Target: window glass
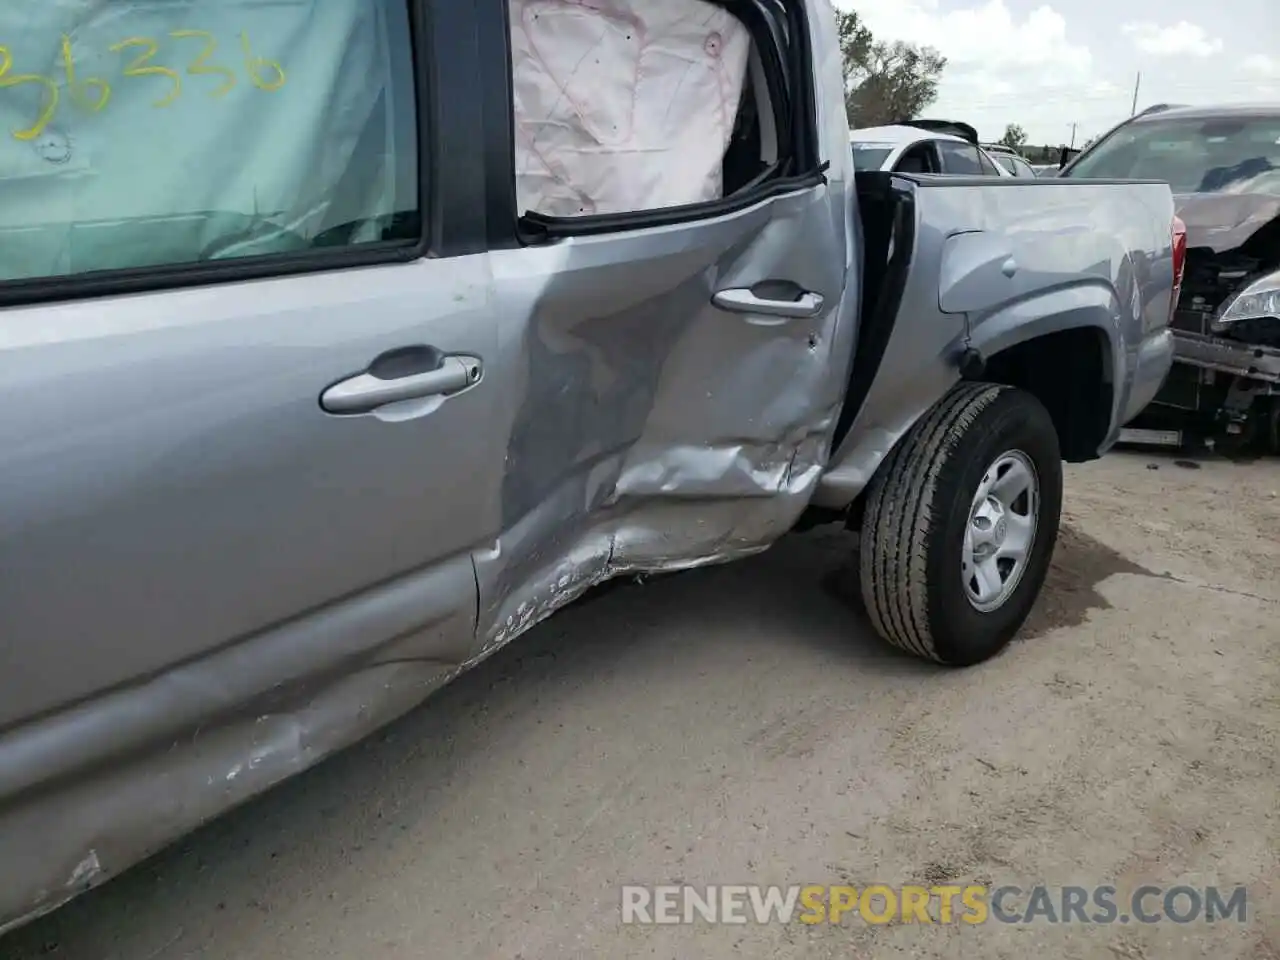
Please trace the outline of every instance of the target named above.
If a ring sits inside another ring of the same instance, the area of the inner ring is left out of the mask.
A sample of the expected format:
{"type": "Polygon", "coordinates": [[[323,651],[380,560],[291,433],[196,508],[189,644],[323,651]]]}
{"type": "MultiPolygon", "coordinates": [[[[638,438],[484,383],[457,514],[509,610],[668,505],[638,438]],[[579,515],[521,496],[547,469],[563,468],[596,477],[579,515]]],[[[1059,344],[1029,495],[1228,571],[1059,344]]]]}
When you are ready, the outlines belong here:
{"type": "Polygon", "coordinates": [[[980,161],[978,149],[971,144],[955,141],[938,141],[937,146],[941,155],[942,168],[945,173],[963,175],[982,175],[983,171],[980,161]]]}
{"type": "Polygon", "coordinates": [[[1111,179],[1154,179],[1169,182],[1175,193],[1260,193],[1280,197],[1280,116],[1235,118],[1142,120],[1124,125],[1080,158],[1065,174],[1069,177],[1111,179]]]}
{"type": "Polygon", "coordinates": [[[981,150],[977,153],[982,174],[989,176],[999,176],[1000,174],[995,165],[996,162],[1003,162],[1004,158],[1000,156],[993,158],[981,150]]]}
{"type": "Polygon", "coordinates": [[[187,2],[105,3],[100,0],[53,0],[0,5],[0,280],[78,275],[86,272],[201,262],[419,236],[413,67],[406,0],[191,0],[187,2]]]}
{"type": "Polygon", "coordinates": [[[852,147],[855,170],[868,171],[879,170],[893,150],[893,145],[877,143],[853,143],[852,147]]]}
{"type": "Polygon", "coordinates": [[[904,152],[895,165],[895,170],[902,173],[923,174],[936,172],[937,164],[931,159],[931,150],[928,140],[913,145],[904,152]]]}
{"type": "Polygon", "coordinates": [[[1030,165],[1020,159],[1014,158],[1013,163],[1014,167],[1012,172],[1017,176],[1023,178],[1033,178],[1037,175],[1030,165]]]}

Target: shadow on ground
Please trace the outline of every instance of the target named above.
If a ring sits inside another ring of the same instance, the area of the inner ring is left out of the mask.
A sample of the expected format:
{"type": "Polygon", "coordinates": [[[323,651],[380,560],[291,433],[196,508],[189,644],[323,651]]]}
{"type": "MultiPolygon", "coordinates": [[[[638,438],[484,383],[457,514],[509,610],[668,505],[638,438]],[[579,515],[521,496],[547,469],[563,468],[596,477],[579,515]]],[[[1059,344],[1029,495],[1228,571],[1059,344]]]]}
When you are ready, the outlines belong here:
{"type": "MultiPolygon", "coordinates": [[[[1098,589],[1099,584],[1115,574],[1132,574],[1155,577],[1159,575],[1133,562],[1103,543],[1064,524],[1061,530],[1044,588],[1039,599],[1020,635],[1021,640],[1031,639],[1056,629],[1077,626],[1085,622],[1091,611],[1110,608],[1110,604],[1098,589]]],[[[826,575],[824,584],[828,593],[839,600],[857,616],[861,634],[871,635],[871,628],[861,601],[856,562],[846,559],[826,575]]]]}
{"type": "Polygon", "coordinates": [[[1073,627],[1085,623],[1091,611],[1110,609],[1111,605],[1097,588],[1102,582],[1115,575],[1126,574],[1153,577],[1161,576],[1133,562],[1103,543],[1064,524],[1061,530],[1048,576],[1040,598],[1021,634],[1022,640],[1030,639],[1057,629],[1073,627]]]}

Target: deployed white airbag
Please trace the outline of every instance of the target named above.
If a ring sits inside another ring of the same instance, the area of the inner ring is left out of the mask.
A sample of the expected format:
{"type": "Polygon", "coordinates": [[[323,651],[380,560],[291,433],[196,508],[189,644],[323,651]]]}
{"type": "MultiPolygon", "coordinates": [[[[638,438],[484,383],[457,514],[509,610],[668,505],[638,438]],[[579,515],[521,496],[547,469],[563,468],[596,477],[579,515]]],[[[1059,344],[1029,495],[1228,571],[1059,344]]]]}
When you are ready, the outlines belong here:
{"type": "Polygon", "coordinates": [[[722,162],[731,137],[744,88],[751,41],[747,29],[727,11],[703,0],[511,0],[517,190],[521,210],[564,217],[637,211],[719,199],[723,189],[722,162]]]}

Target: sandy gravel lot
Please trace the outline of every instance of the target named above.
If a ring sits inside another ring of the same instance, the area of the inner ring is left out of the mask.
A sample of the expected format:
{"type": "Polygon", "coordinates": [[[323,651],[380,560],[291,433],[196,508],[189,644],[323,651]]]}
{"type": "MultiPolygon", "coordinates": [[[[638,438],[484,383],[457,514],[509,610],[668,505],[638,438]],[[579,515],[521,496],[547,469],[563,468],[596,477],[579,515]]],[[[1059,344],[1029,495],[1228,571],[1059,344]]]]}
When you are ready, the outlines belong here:
{"type": "Polygon", "coordinates": [[[1280,464],[1205,462],[1191,470],[1162,455],[1123,453],[1069,472],[1064,533],[1046,594],[1024,638],[988,665],[961,673],[933,669],[884,648],[828,582],[851,540],[833,529],[797,536],[753,561],[616,590],[553,619],[380,735],[214,824],[118,880],[0,942],[2,960],[512,960],[943,957],[1270,960],[1280,959],[1280,464]],[[838,925],[624,927],[618,922],[620,884],[778,883],[1205,884],[1249,885],[1248,924],[870,926],[853,917],[838,925]]]}

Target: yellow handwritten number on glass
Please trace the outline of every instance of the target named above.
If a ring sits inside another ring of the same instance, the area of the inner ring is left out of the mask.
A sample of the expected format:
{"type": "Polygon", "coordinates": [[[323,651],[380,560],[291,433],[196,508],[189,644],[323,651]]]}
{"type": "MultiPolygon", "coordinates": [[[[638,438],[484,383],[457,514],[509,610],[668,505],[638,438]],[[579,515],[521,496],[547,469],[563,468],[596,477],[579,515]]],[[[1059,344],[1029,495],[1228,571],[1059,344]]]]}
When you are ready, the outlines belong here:
{"type": "Polygon", "coordinates": [[[12,57],[7,47],[0,46],[0,89],[9,88],[34,83],[43,86],[48,95],[42,110],[34,125],[26,130],[14,131],[13,136],[20,141],[30,141],[38,138],[55,116],[59,102],[59,91],[57,83],[52,79],[44,76],[28,74],[9,76],[9,72],[12,66],[12,57]]]}
{"type": "Polygon", "coordinates": [[[180,75],[173,70],[166,67],[148,65],[149,61],[157,54],[158,44],[153,38],[130,38],[115,44],[109,48],[111,52],[118,53],[132,47],[141,47],[145,50],[128,64],[123,71],[123,75],[131,77],[160,76],[168,78],[173,87],[167,96],[154,103],[155,108],[166,107],[175,101],[181,94],[182,83],[180,75]]]}
{"type": "Polygon", "coordinates": [[[62,43],[62,54],[67,81],[67,86],[73,100],[80,106],[93,112],[98,112],[105,107],[111,96],[111,87],[105,80],[94,78],[78,80],[76,76],[72,43],[69,36],[63,34],[62,43]],[[97,99],[90,99],[88,93],[89,88],[97,91],[97,99]]]}
{"type": "Polygon", "coordinates": [[[228,67],[208,63],[216,51],[218,44],[216,37],[209,31],[185,29],[171,32],[170,36],[176,39],[192,38],[205,40],[206,44],[199,55],[185,71],[190,75],[211,75],[224,77],[226,81],[209,95],[216,98],[223,96],[236,86],[237,80],[236,74],[228,67]]]}
{"type": "Polygon", "coordinates": [[[275,91],[281,88],[286,82],[285,71],[278,62],[254,56],[250,41],[247,33],[241,33],[241,43],[245,58],[245,66],[254,85],[265,91],[275,91]],[[265,67],[275,74],[275,80],[267,81],[262,74],[265,67]]]}

